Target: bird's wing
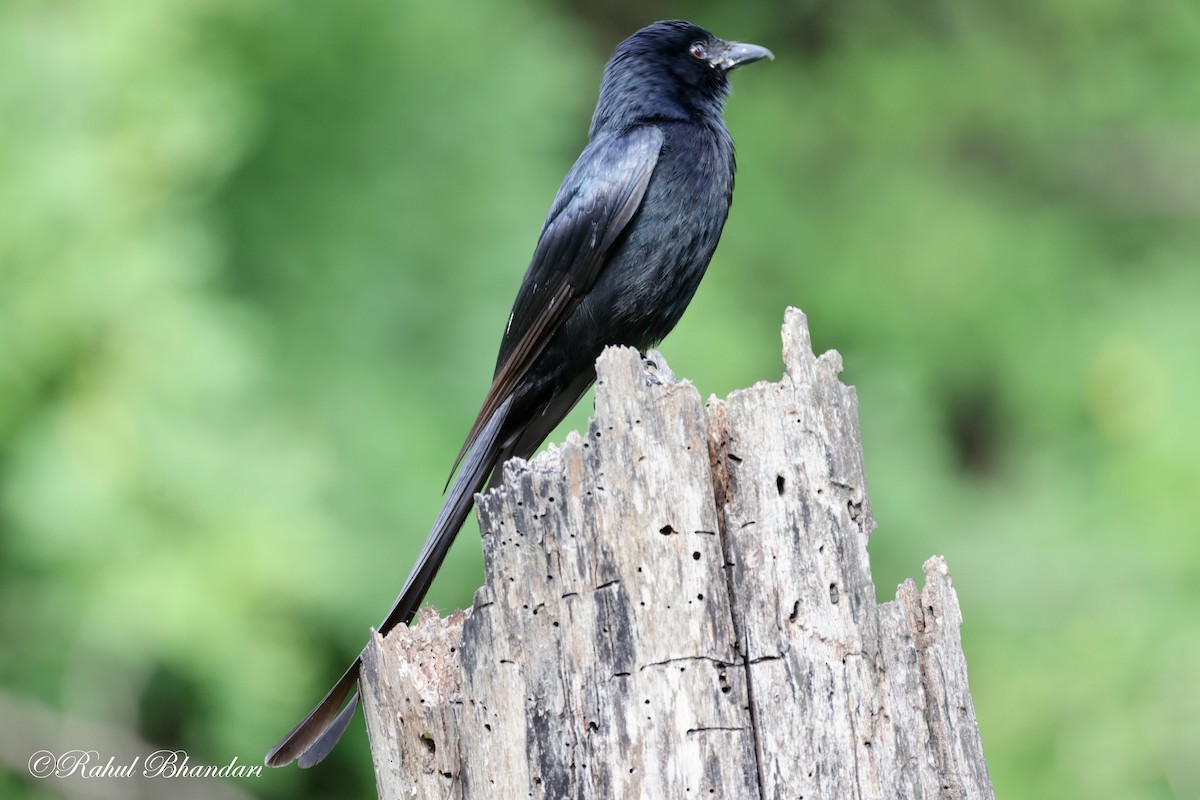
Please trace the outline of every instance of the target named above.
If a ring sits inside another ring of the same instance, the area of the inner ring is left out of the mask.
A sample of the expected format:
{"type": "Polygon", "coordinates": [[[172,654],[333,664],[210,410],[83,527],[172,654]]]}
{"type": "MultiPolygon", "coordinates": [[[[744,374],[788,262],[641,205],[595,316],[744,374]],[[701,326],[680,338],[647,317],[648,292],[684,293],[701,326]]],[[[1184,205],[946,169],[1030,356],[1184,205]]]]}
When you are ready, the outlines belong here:
{"type": "Polygon", "coordinates": [[[545,345],[592,286],[602,270],[608,254],[640,207],[663,145],[663,132],[656,126],[638,126],[614,136],[594,140],[581,155],[563,183],[549,213],[512,310],[502,342],[494,378],[481,409],[455,461],[451,476],[494,412],[532,367],[545,345]]]}

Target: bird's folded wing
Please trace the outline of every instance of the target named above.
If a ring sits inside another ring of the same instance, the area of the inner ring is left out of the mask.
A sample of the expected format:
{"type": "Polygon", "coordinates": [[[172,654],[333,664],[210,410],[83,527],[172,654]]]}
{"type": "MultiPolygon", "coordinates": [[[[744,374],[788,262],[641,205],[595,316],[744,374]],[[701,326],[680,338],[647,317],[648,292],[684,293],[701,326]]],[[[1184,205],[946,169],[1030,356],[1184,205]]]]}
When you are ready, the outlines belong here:
{"type": "Polygon", "coordinates": [[[555,331],[562,325],[600,275],[610,251],[634,217],[643,200],[662,147],[663,132],[649,124],[591,141],[565,179],[544,225],[530,265],[523,280],[503,338],[494,379],[478,415],[453,465],[451,476],[488,419],[526,375],[555,331]]]}

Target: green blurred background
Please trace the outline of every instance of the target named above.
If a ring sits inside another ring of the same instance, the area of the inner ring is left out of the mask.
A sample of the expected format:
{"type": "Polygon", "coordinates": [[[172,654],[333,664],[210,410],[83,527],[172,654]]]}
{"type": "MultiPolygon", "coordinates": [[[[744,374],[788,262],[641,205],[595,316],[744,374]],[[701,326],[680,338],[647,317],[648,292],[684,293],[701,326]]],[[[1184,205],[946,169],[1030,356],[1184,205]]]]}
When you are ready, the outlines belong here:
{"type": "MultiPolygon", "coordinates": [[[[583,143],[603,62],[617,41],[654,18],[686,16],[724,36],[771,46],[778,60],[737,73],[726,117],[740,150],[737,196],[721,247],[690,311],[662,348],[676,372],[717,395],[781,374],[778,332],[786,304],[807,311],[817,349],[838,348],[859,394],[870,487],[879,525],[870,549],[881,600],[933,553],[946,554],[960,595],[971,682],[992,779],[1001,798],[1200,798],[1200,216],[1200,6],[1192,0],[901,0],[715,3],[467,0],[451,5],[363,0],[286,3],[281,0],[5,0],[0,5],[0,796],[49,798],[126,790],[30,779],[25,760],[48,742],[96,748],[184,747],[196,763],[254,762],[324,692],[392,600],[437,509],[446,472],[486,388],[505,316],[552,196],[583,143]]],[[[361,723],[320,769],[271,771],[259,779],[196,784],[193,796],[368,797],[375,793],[365,736],[361,723]]],[[[430,598],[442,608],[466,605],[482,574],[472,521],[430,598]]],[[[583,425],[591,398],[568,421],[583,425]]]]}

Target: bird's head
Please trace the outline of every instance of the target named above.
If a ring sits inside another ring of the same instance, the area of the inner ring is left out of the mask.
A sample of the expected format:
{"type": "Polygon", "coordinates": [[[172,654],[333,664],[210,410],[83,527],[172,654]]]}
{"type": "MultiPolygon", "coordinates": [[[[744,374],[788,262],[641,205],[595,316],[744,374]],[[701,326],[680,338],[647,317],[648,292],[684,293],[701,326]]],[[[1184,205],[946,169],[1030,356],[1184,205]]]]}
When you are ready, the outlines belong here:
{"type": "Polygon", "coordinates": [[[606,127],[624,127],[641,122],[661,120],[692,120],[721,114],[728,91],[728,73],[738,66],[774,56],[769,50],[760,46],[721,40],[697,25],[681,20],[657,22],[638,31],[619,44],[606,66],[602,80],[600,97],[592,123],[592,134],[606,127]]]}

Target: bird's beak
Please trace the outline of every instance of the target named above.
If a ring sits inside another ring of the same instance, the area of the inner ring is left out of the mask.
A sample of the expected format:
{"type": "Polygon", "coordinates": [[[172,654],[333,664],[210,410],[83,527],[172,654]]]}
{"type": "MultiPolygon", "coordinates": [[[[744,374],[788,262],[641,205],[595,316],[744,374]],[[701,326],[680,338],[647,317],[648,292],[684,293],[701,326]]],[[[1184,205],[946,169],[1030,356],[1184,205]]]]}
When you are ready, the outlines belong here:
{"type": "Polygon", "coordinates": [[[764,59],[774,60],[774,54],[766,48],[752,44],[736,42],[725,42],[723,47],[711,55],[710,62],[716,67],[720,67],[726,70],[731,70],[739,66],[764,59]]]}

